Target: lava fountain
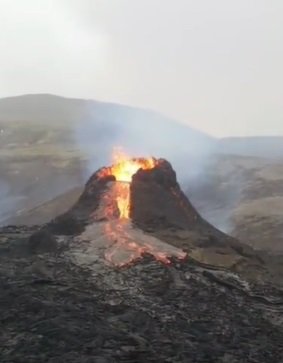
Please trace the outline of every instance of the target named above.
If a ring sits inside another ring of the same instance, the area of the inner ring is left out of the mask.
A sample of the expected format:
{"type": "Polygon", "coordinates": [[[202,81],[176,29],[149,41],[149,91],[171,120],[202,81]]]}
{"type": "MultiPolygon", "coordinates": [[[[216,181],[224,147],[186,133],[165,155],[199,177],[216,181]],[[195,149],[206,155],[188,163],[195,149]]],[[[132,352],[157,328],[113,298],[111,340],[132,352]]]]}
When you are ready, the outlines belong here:
{"type": "Polygon", "coordinates": [[[114,186],[112,194],[116,202],[119,212],[119,218],[126,220],[130,218],[130,188],[132,180],[133,175],[140,169],[147,170],[153,169],[157,165],[158,161],[153,158],[135,158],[131,159],[124,153],[120,150],[115,150],[113,154],[113,164],[111,167],[102,169],[99,177],[111,176],[115,177],[116,182],[114,186]]]}

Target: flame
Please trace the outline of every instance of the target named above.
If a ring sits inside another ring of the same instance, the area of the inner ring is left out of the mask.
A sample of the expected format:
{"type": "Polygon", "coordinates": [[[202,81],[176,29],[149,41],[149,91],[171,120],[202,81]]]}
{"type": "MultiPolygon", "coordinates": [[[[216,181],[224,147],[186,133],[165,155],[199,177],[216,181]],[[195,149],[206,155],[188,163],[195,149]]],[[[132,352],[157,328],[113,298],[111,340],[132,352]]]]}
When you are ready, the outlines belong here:
{"type": "Polygon", "coordinates": [[[153,158],[146,158],[132,159],[127,156],[121,149],[114,149],[112,157],[114,164],[111,168],[111,174],[115,177],[116,181],[126,182],[130,183],[132,180],[132,176],[140,169],[146,170],[154,168],[156,164],[156,160],[153,158]]]}
{"type": "Polygon", "coordinates": [[[111,173],[115,178],[117,183],[117,195],[116,200],[117,204],[120,214],[120,219],[129,219],[130,207],[130,184],[132,180],[132,176],[140,169],[146,170],[151,169],[155,166],[155,161],[153,158],[143,159],[131,159],[126,156],[122,151],[118,151],[114,152],[113,159],[115,163],[111,168],[111,173]]]}
{"type": "Polygon", "coordinates": [[[116,182],[115,189],[115,197],[117,205],[119,210],[119,214],[121,219],[129,219],[130,207],[130,186],[132,179],[133,175],[140,169],[147,170],[154,168],[157,164],[157,160],[153,158],[140,158],[132,159],[120,149],[116,148],[113,152],[112,156],[113,164],[110,168],[104,168],[101,172],[100,176],[103,177],[111,175],[115,177],[116,182]]]}

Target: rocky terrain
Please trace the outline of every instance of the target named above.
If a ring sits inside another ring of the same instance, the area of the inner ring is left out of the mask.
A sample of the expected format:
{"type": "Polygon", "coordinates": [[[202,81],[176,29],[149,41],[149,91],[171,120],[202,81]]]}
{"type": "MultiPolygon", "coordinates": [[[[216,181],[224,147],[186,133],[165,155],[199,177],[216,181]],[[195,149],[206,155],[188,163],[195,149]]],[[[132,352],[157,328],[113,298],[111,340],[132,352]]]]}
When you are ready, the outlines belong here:
{"type": "Polygon", "coordinates": [[[81,196],[71,209],[51,222],[39,227],[3,227],[0,231],[0,275],[1,313],[0,354],[1,362],[161,362],[213,362],[218,363],[237,362],[283,362],[283,325],[282,314],[283,304],[282,277],[268,258],[215,229],[201,217],[180,189],[170,164],[161,161],[153,170],[139,171],[133,178],[131,186],[132,205],[131,212],[132,227],[125,241],[123,226],[115,231],[115,239],[111,233],[98,234],[99,227],[115,223],[121,226],[114,207],[109,214],[103,213],[105,195],[110,196],[114,181],[111,177],[102,178],[96,173],[89,180],[81,196]],[[118,245],[118,255],[124,259],[127,248],[137,249],[130,239],[139,236],[152,248],[130,263],[120,267],[105,259],[108,246],[118,245]],[[160,260],[154,250],[156,246],[164,250],[169,260],[160,260]],[[164,204],[155,206],[160,199],[164,200],[164,204]],[[141,198],[144,204],[140,210],[141,198]]]}

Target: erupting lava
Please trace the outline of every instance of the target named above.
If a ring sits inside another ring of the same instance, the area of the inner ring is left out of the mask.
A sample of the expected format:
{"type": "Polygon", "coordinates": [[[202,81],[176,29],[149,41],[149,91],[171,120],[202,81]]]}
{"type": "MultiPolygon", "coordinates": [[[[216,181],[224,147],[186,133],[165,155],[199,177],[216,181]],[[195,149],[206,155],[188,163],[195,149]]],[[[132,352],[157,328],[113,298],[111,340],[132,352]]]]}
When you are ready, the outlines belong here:
{"type": "Polygon", "coordinates": [[[130,209],[130,185],[132,180],[132,176],[140,169],[147,170],[154,168],[157,164],[157,160],[153,158],[141,158],[133,159],[129,158],[126,154],[119,150],[115,150],[113,154],[113,159],[114,163],[111,167],[103,169],[100,176],[106,176],[110,175],[114,176],[116,181],[115,190],[115,197],[117,205],[119,212],[120,219],[129,219],[130,209]]]}

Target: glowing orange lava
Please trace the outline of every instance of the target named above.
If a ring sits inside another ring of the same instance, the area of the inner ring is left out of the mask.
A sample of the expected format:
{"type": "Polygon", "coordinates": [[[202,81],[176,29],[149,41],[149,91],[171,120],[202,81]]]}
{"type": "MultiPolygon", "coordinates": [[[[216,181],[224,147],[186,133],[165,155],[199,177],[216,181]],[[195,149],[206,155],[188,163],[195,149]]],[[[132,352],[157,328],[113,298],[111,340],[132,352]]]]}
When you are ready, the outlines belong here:
{"type": "Polygon", "coordinates": [[[113,155],[113,159],[115,163],[111,168],[111,174],[115,177],[116,181],[126,182],[130,183],[132,180],[132,176],[140,169],[148,170],[153,168],[156,164],[156,160],[153,158],[147,158],[131,159],[126,155],[120,151],[116,151],[113,155]]]}
{"type": "Polygon", "coordinates": [[[128,157],[125,153],[118,149],[115,149],[112,156],[113,160],[113,164],[111,167],[103,169],[101,172],[101,176],[106,176],[110,175],[114,176],[116,180],[115,191],[115,197],[117,205],[119,210],[119,214],[121,219],[129,219],[130,207],[130,184],[132,180],[132,176],[140,169],[147,170],[154,168],[157,162],[155,158],[140,158],[132,159],[128,157]]]}

